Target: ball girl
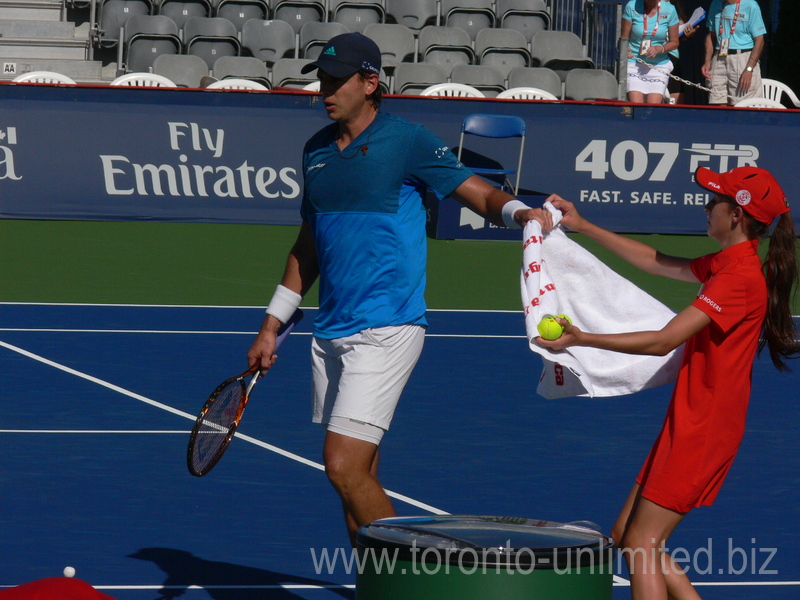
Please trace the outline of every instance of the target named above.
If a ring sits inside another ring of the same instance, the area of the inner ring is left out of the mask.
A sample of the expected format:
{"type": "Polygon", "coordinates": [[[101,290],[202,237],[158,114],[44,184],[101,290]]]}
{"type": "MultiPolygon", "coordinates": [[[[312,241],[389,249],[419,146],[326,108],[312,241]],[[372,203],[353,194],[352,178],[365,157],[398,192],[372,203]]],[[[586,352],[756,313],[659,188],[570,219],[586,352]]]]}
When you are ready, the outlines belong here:
{"type": "Polygon", "coordinates": [[[554,195],[550,200],[563,213],[562,223],[571,230],[585,234],[635,266],[651,274],[703,284],[698,297],[660,330],[614,334],[588,333],[560,318],[565,333],[554,342],[537,338],[538,343],[556,351],[572,346],[588,346],[632,354],[664,355],[686,342],[683,358],[664,425],[611,532],[628,564],[633,600],[692,600],[700,598],[681,567],[663,550],[672,531],[692,508],[713,503],[734,459],[743,436],[751,386],[752,363],[765,345],[778,371],[788,370],[786,360],[800,354],[800,346],[791,313],[792,290],[797,280],[796,235],[787,198],[770,172],[756,167],[741,167],[719,174],[701,167],[694,176],[699,185],[714,194],[706,206],[709,236],[720,244],[720,252],[694,259],[667,256],[641,242],[604,230],[581,217],[573,204],[554,195]],[[763,266],[757,252],[758,245],[777,217],[763,266]]]}

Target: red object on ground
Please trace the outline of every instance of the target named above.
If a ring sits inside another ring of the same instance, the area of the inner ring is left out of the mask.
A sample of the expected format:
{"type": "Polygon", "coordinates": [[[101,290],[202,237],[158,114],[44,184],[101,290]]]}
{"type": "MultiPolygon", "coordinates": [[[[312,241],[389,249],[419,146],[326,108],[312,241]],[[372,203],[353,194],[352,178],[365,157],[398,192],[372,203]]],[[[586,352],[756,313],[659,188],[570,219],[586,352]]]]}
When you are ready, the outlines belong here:
{"type": "Polygon", "coordinates": [[[113,598],[96,590],[89,584],[79,579],[63,577],[54,577],[35,581],[10,588],[0,590],[0,600],[114,600],[113,598]]]}

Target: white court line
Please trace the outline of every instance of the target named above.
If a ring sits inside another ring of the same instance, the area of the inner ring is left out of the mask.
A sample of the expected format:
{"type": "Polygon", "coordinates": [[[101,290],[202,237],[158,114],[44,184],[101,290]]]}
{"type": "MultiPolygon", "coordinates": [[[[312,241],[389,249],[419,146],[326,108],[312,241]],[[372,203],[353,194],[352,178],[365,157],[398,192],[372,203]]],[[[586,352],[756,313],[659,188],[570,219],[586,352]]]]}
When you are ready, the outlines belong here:
{"type": "MultiPolygon", "coordinates": [[[[64,372],[78,377],[139,401],[194,422],[196,420],[196,416],[133,392],[111,383],[53,361],[8,343],[0,341],[0,346],[64,372]]],[[[260,447],[323,472],[325,467],[321,464],[252,437],[237,432],[236,437],[260,447]]],[[[390,490],[385,490],[389,496],[407,503],[411,505],[435,514],[450,514],[446,512],[406,496],[390,490]]]]}
{"type": "MultiPolygon", "coordinates": [[[[230,331],[176,330],[146,330],[114,329],[78,329],[56,328],[0,328],[0,332],[33,332],[56,333],[99,333],[122,334],[155,334],[176,335],[180,334],[197,335],[242,335],[255,336],[257,331],[230,331]]],[[[461,338],[484,339],[527,339],[525,335],[466,334],[446,334],[426,333],[426,338],[461,338]]],[[[300,332],[294,331],[291,336],[310,336],[313,332],[300,332]]]]}
{"type": "MultiPolygon", "coordinates": [[[[140,304],[118,303],[70,303],[48,302],[18,302],[0,301],[0,306],[6,305],[11,306],[53,306],[76,307],[107,307],[138,308],[178,308],[219,309],[264,310],[267,306],[229,305],[202,305],[180,304],[140,304]]],[[[427,308],[428,312],[478,313],[519,313],[523,310],[491,309],[453,309],[427,308]]],[[[299,306],[304,310],[318,310],[318,307],[312,306],[299,306]]]]}

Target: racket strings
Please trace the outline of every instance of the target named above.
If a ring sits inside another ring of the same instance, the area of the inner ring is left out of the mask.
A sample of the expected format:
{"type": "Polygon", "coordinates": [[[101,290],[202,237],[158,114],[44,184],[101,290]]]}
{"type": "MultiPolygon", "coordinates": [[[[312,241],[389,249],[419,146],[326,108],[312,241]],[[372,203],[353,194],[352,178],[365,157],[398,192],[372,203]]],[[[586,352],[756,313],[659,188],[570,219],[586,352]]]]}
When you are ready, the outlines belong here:
{"type": "Polygon", "coordinates": [[[240,404],[245,395],[245,387],[243,381],[239,380],[230,383],[218,393],[215,399],[210,405],[198,428],[194,446],[192,459],[197,471],[202,472],[214,459],[227,441],[231,428],[235,425],[239,411],[240,404]]]}

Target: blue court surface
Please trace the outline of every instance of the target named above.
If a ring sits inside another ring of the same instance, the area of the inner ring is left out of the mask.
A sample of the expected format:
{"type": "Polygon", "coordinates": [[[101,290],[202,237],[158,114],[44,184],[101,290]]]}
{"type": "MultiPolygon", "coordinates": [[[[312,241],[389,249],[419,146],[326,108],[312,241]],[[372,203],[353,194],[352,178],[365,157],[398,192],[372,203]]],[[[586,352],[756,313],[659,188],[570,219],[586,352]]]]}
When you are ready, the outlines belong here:
{"type": "MultiPolygon", "coordinates": [[[[195,414],[217,382],[245,368],[245,355],[264,314],[260,308],[0,304],[0,369],[4,392],[0,475],[3,559],[0,563],[0,587],[60,575],[66,565],[74,566],[77,576],[119,600],[170,598],[233,600],[353,598],[355,578],[338,500],[320,468],[322,429],[310,423],[309,343],[313,309],[280,351],[279,363],[256,389],[237,437],[219,465],[204,478],[191,477],[186,467],[186,443],[195,414]]],[[[592,520],[607,534],[662,421],[671,392],[668,386],[625,397],[547,401],[535,394],[541,361],[527,347],[521,313],[431,311],[426,347],[382,447],[381,481],[394,497],[399,515],[452,514],[526,517],[561,522],[592,520]]],[[[715,506],[690,512],[668,547],[685,565],[704,598],[729,600],[793,598],[800,596],[800,455],[798,451],[800,373],[778,374],[766,356],[756,362],[748,430],[740,454],[715,506]]],[[[616,566],[614,598],[629,598],[624,567],[616,566]]]]}

